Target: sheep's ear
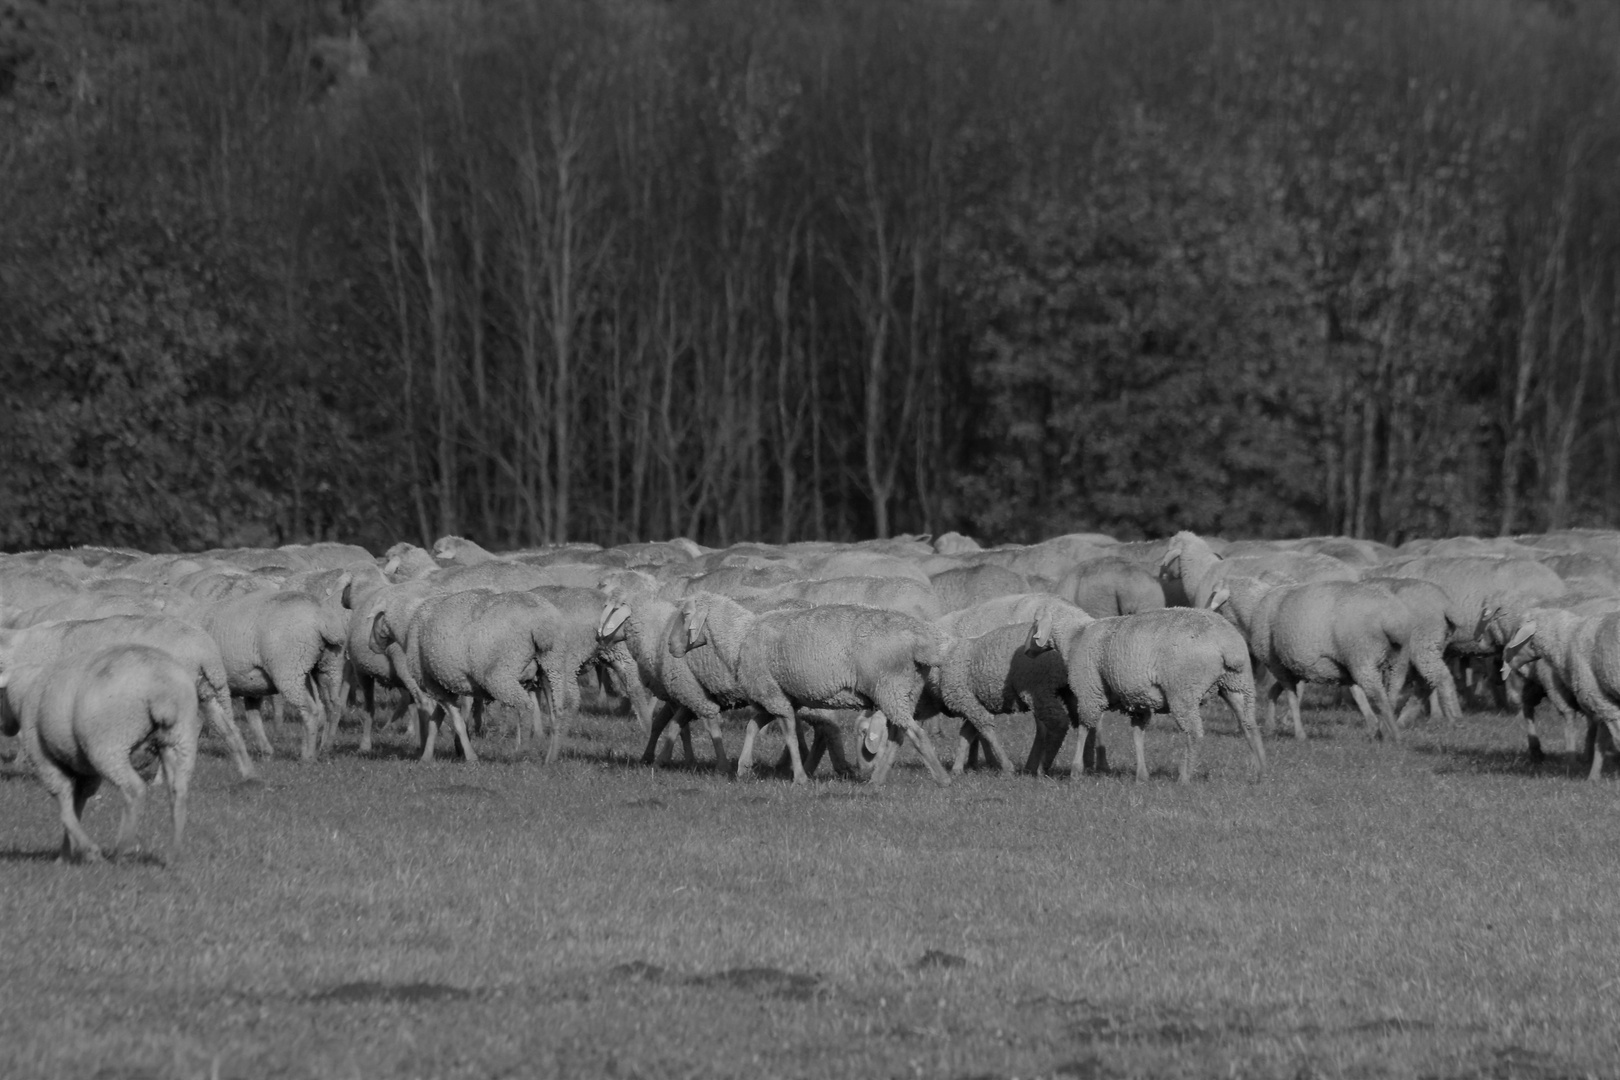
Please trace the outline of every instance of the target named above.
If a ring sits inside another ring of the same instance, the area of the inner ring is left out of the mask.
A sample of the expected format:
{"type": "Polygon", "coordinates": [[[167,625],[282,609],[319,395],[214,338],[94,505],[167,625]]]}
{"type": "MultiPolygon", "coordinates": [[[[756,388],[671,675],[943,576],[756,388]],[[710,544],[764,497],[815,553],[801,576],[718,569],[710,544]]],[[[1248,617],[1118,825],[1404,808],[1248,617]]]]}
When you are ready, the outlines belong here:
{"type": "Polygon", "coordinates": [[[1210,598],[1208,606],[1212,610],[1217,611],[1230,600],[1231,596],[1229,588],[1225,584],[1218,587],[1210,598]]]}
{"type": "Polygon", "coordinates": [[[708,640],[706,630],[709,613],[708,607],[698,610],[688,610],[686,622],[688,643],[690,647],[696,647],[706,644],[708,640]]]}
{"type": "Polygon", "coordinates": [[[397,572],[401,564],[401,558],[397,554],[389,558],[382,568],[382,572],[386,577],[390,577],[397,572]]]}
{"type": "Polygon", "coordinates": [[[1515,649],[1522,645],[1534,635],[1537,627],[1533,619],[1523,623],[1507,644],[1505,649],[1515,649]]]}
{"type": "Polygon", "coordinates": [[[1052,647],[1050,627],[1050,614],[1043,611],[1032,620],[1026,640],[1025,649],[1027,654],[1033,656],[1052,647]]]}
{"type": "Polygon", "coordinates": [[[630,614],[630,610],[626,605],[611,601],[604,609],[597,631],[599,638],[607,639],[616,634],[630,614]]]}

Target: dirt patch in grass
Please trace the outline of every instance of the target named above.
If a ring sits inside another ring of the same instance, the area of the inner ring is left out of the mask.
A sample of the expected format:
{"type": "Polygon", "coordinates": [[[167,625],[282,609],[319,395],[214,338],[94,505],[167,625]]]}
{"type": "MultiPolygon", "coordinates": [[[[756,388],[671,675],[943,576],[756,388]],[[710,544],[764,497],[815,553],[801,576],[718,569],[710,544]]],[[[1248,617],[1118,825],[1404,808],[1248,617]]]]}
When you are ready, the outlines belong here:
{"type": "Polygon", "coordinates": [[[912,971],[918,971],[932,969],[948,969],[965,967],[968,962],[965,957],[937,949],[929,949],[917,960],[910,965],[912,971]]]}

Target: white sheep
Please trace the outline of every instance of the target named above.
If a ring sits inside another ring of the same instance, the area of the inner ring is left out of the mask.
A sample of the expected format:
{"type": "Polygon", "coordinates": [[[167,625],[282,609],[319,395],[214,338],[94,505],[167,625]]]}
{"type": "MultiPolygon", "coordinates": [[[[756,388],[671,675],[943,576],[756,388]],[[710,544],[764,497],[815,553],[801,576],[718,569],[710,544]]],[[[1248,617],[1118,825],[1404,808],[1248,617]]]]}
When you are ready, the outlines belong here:
{"type": "Polygon", "coordinates": [[[562,727],[556,701],[577,702],[578,643],[571,640],[569,622],[547,601],[529,592],[502,593],[478,589],[430,596],[412,614],[403,638],[403,680],[424,717],[422,735],[422,761],[431,761],[438,728],[447,714],[466,760],[477,762],[458,704],[460,696],[472,696],[475,708],[492,699],[516,710],[530,709],[532,727],[539,732],[540,691],[547,693],[554,721],[545,762],[554,762],[560,752],[562,727]]]}
{"type": "Polygon", "coordinates": [[[1210,597],[1210,608],[1227,616],[1241,631],[1254,658],[1277,679],[1270,695],[1287,694],[1296,739],[1306,738],[1300,715],[1300,684],[1307,683],[1348,684],[1372,736],[1385,732],[1393,742],[1399,739],[1391,704],[1391,683],[1397,689],[1405,680],[1414,619],[1411,610],[1384,584],[1373,582],[1330,581],[1278,584],[1273,581],[1229,575],[1210,597]]]}
{"type": "MultiPolygon", "coordinates": [[[[1240,634],[1213,612],[1199,609],[1170,608],[1106,618],[1066,629],[1038,621],[1030,630],[1029,650],[1058,649],[1064,657],[1080,725],[1089,733],[1097,729],[1106,710],[1127,714],[1132,720],[1138,782],[1148,780],[1143,732],[1152,714],[1168,713],[1185,738],[1185,750],[1178,779],[1185,784],[1193,774],[1203,733],[1200,703],[1212,693],[1218,693],[1237,716],[1253,753],[1253,780],[1264,778],[1265,755],[1254,713],[1255,690],[1248,649],[1240,634]]],[[[1070,775],[1077,778],[1083,771],[1082,755],[1086,740],[1080,740],[1070,775]]]]}
{"type": "MultiPolygon", "coordinates": [[[[1285,575],[1295,581],[1357,580],[1361,575],[1359,570],[1331,556],[1276,549],[1268,544],[1265,548],[1251,548],[1256,554],[1219,555],[1206,540],[1189,531],[1182,531],[1172,537],[1160,562],[1159,574],[1167,599],[1184,602],[1193,607],[1208,607],[1215,590],[1230,576],[1257,578],[1267,574],[1285,575]]],[[[1233,545],[1228,550],[1247,550],[1233,545]]]]}
{"type": "Polygon", "coordinates": [[[1620,613],[1584,616],[1559,608],[1539,608],[1530,610],[1504,648],[1502,677],[1537,660],[1545,662],[1562,690],[1588,720],[1588,746],[1593,748],[1589,778],[1595,780],[1601,776],[1602,756],[1596,749],[1596,726],[1604,725],[1616,745],[1620,747],[1620,613]]]}
{"type": "Polygon", "coordinates": [[[42,665],[15,664],[8,651],[0,650],[0,733],[20,736],[23,750],[45,788],[57,799],[64,830],[61,857],[98,861],[104,856],[82,826],[83,809],[105,778],[115,784],[124,796],[125,805],[113,853],[123,853],[136,839],[147,788],[132,762],[132,753],[147,746],[154,750],[171,793],[172,830],[171,861],[179,856],[186,822],[189,781],[195,763],[200,726],[196,689],[190,672],[164,651],[144,645],[120,645],[89,654],[72,654],[42,665]]]}
{"type": "MultiPolygon", "coordinates": [[[[914,718],[915,708],[926,684],[928,670],[940,663],[946,638],[932,626],[903,613],[836,603],[804,610],[770,611],[754,617],[737,649],[736,672],[739,695],[783,725],[795,784],[808,783],[797,739],[796,711],[798,707],[877,710],[884,715],[887,740],[875,734],[863,739],[862,753],[873,760],[872,784],[882,785],[902,737],[914,743],[937,782],[948,786],[950,779],[929,738],[914,718]]],[[[699,649],[710,641],[700,620],[695,617],[685,621],[685,648],[699,649]]],[[[749,754],[755,729],[751,722],[743,753],[749,754]]]]}
{"type": "Polygon", "coordinates": [[[262,699],[276,693],[299,713],[305,729],[301,758],[306,761],[316,758],[326,709],[336,705],[342,680],[349,613],[336,602],[323,602],[303,592],[284,592],[271,588],[204,603],[197,608],[196,622],[215,639],[224,662],[231,693],[246,700],[249,724],[261,751],[271,753],[259,706],[262,699]]]}
{"type": "MultiPolygon", "coordinates": [[[[1030,623],[1012,623],[970,638],[950,638],[939,666],[931,672],[929,702],[962,721],[958,750],[951,770],[959,776],[971,759],[976,741],[986,742],[1004,773],[1013,772],[1013,764],[997,733],[997,716],[1023,712],[1032,713],[1037,729],[1024,770],[1033,774],[1048,770],[1071,726],[1079,723],[1064,657],[1056,650],[1029,651],[1027,647],[1032,631],[1030,623]]],[[[1094,619],[1073,605],[1043,615],[1049,625],[1055,622],[1063,629],[1048,634],[1070,640],[1079,629],[1094,619]]]]}
{"type": "Polygon", "coordinates": [[[258,778],[242,736],[231,716],[229,685],[224,661],[215,640],[194,624],[163,614],[113,615],[91,620],[63,620],[36,624],[20,631],[0,631],[0,649],[8,650],[20,662],[41,666],[71,655],[86,655],[119,645],[145,645],[161,649],[186,668],[203,716],[225,743],[241,778],[254,781],[258,778]]]}

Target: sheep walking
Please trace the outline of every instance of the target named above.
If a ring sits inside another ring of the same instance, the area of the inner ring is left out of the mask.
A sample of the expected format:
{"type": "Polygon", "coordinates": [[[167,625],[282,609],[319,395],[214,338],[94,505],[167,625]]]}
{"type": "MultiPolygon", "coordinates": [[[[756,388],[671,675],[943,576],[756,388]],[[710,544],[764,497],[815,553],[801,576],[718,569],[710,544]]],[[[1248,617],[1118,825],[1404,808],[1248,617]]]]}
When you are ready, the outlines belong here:
{"type": "Polygon", "coordinates": [[[274,753],[263,726],[260,705],[264,698],[276,693],[299,713],[305,732],[300,756],[307,762],[316,758],[327,702],[335,702],[342,677],[344,647],[347,636],[348,612],[304,593],[269,590],[237,596],[201,605],[197,623],[214,638],[224,661],[231,694],[245,699],[250,726],[261,753],[274,753]]]}
{"type": "Polygon", "coordinates": [[[1228,615],[1244,636],[1254,657],[1277,680],[1270,696],[1287,695],[1296,739],[1306,738],[1300,714],[1300,684],[1307,683],[1348,684],[1371,737],[1386,734],[1391,741],[1399,742],[1388,685],[1404,682],[1413,620],[1412,612],[1388,587],[1376,582],[1320,581],[1297,584],[1282,584],[1235,576],[1227,578],[1210,598],[1210,608],[1228,615]]]}
{"type": "MultiPolygon", "coordinates": [[[[457,741],[469,763],[477,761],[458,703],[460,696],[471,696],[477,708],[488,699],[517,710],[529,710],[534,730],[540,730],[540,693],[545,692],[556,716],[556,701],[565,695],[564,679],[572,681],[577,665],[567,671],[569,652],[557,649],[565,620],[553,605],[530,592],[498,593],[485,590],[471,590],[428,597],[412,614],[403,639],[403,680],[421,712],[422,761],[432,761],[438,729],[448,714],[457,741]]],[[[555,761],[561,749],[561,723],[554,723],[546,758],[548,764],[555,761]]]]}
{"type": "MultiPolygon", "coordinates": [[[[888,740],[863,740],[863,754],[873,755],[872,784],[882,785],[898,747],[898,736],[909,740],[919,751],[937,783],[948,786],[950,779],[928,736],[914,718],[914,710],[926,683],[928,670],[941,662],[945,636],[932,626],[903,613],[852,605],[832,604],[801,611],[772,611],[757,616],[739,650],[738,675],[742,697],[780,722],[785,733],[795,784],[809,782],[797,743],[796,708],[875,709],[884,714],[888,740]]],[[[752,723],[743,750],[748,753],[755,730],[752,723]]]]}
{"type": "Polygon", "coordinates": [[[259,779],[242,735],[231,716],[230,693],[225,664],[216,642],[196,625],[164,614],[116,615],[90,620],[71,620],[43,623],[15,632],[0,631],[0,649],[9,649],[17,662],[43,664],[74,655],[83,655],[120,645],[146,645],[161,649],[186,668],[203,716],[224,741],[239,775],[246,780],[259,779]]]}
{"type": "MultiPolygon", "coordinates": [[[[1033,713],[1037,732],[1024,767],[1029,774],[1048,772],[1070,727],[1078,722],[1062,654],[1054,649],[1031,653],[1026,647],[1033,623],[1048,626],[1050,634],[1066,642],[1093,618],[1080,608],[1056,597],[1028,596],[1035,604],[1011,598],[1013,620],[993,629],[949,639],[944,658],[930,680],[929,703],[962,720],[952,772],[959,776],[975,758],[981,744],[987,745],[1003,772],[1012,772],[1013,765],[996,735],[996,716],[1018,712],[1033,713]]],[[[976,612],[955,613],[936,621],[938,628],[962,624],[976,630],[980,615],[993,615],[1005,600],[985,604],[976,612]]],[[[1086,760],[1088,768],[1094,760],[1094,751],[1086,760]]]]}
{"type": "Polygon", "coordinates": [[[1506,644],[1501,672],[1504,678],[1513,671],[1537,661],[1545,662],[1556,686],[1571,699],[1588,721],[1587,745],[1592,751],[1589,779],[1596,780],[1601,776],[1603,756],[1597,749],[1597,726],[1605,726],[1614,743],[1620,747],[1620,612],[1586,617],[1558,607],[1532,609],[1506,644]]]}
{"type": "Polygon", "coordinates": [[[189,670],[162,650],[144,645],[119,645],[89,655],[75,654],[41,666],[14,665],[0,653],[0,734],[20,735],[22,748],[46,790],[57,799],[64,831],[61,854],[64,859],[102,860],[103,854],[81,824],[85,805],[106,779],[118,787],[126,802],[114,845],[114,855],[127,851],[136,842],[147,788],[132,762],[131,754],[146,747],[155,752],[171,794],[172,832],[170,862],[179,857],[186,822],[189,782],[196,758],[200,724],[196,688],[189,670]]]}
{"type": "MultiPolygon", "coordinates": [[[[1358,580],[1362,574],[1358,569],[1332,556],[1297,551],[1269,549],[1252,554],[1219,555],[1203,537],[1184,530],[1172,537],[1161,559],[1159,574],[1167,600],[1195,607],[1208,607],[1216,589],[1230,577],[1260,577],[1267,574],[1281,575],[1298,582],[1334,580],[1358,580]]],[[[1246,548],[1238,547],[1229,550],[1242,551],[1246,548]]]]}
{"type": "MultiPolygon", "coordinates": [[[[1106,710],[1122,712],[1131,718],[1136,756],[1136,779],[1144,782],[1149,776],[1145,760],[1144,729],[1153,713],[1168,713],[1186,740],[1179,780],[1189,782],[1196,766],[1203,730],[1200,702],[1212,693],[1218,693],[1236,714],[1253,754],[1253,780],[1261,780],[1265,770],[1265,754],[1254,712],[1255,692],[1248,647],[1237,631],[1210,610],[1169,608],[1097,620],[1079,627],[1066,644],[1050,624],[1036,623],[1031,629],[1028,646],[1033,652],[1057,647],[1064,657],[1080,725],[1089,733],[1097,729],[1106,710]]],[[[1080,776],[1085,739],[1078,745],[1071,776],[1080,776]]]]}
{"type": "Polygon", "coordinates": [[[660,583],[650,575],[637,571],[624,571],[609,575],[604,585],[609,599],[602,609],[597,628],[598,639],[606,645],[622,643],[633,657],[640,682],[663,703],[652,712],[642,764],[664,763],[669,754],[660,748],[660,739],[670,722],[677,723],[688,763],[694,759],[688,725],[694,715],[702,721],[710,737],[717,771],[728,772],[730,767],[719,725],[720,708],[710,699],[684,657],[671,656],[666,644],[681,615],[676,604],[660,595],[660,583]]]}
{"type": "MultiPolygon", "coordinates": [[[[669,625],[666,646],[670,657],[685,663],[715,710],[751,705],[742,676],[743,645],[755,632],[758,615],[769,611],[810,610],[808,606],[777,608],[767,603],[760,612],[722,595],[699,594],[685,598],[679,606],[677,616],[669,625]]],[[[813,773],[823,754],[830,754],[836,772],[843,776],[853,774],[845,756],[835,719],[818,713],[802,715],[798,718],[812,727],[814,734],[812,747],[798,749],[807,775],[813,773]]],[[[752,743],[759,726],[756,718],[751,722],[738,763],[738,776],[745,775],[752,770],[752,743]]],[[[792,753],[784,748],[789,767],[792,753]]],[[[796,732],[789,732],[787,737],[796,738],[796,732]]]]}

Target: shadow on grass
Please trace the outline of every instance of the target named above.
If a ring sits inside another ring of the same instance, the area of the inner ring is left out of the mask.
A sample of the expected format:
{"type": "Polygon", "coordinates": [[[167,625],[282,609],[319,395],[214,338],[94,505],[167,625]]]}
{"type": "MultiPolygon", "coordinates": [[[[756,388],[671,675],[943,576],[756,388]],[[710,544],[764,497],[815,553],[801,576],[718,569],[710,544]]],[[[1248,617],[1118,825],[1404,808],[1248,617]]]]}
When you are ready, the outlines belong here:
{"type": "Polygon", "coordinates": [[[771,967],[734,968],[712,973],[681,975],[645,961],[632,961],[617,965],[609,970],[609,975],[616,979],[666,985],[737,991],[753,996],[766,996],[795,1001],[810,1001],[827,995],[829,990],[818,976],[794,973],[771,967]]]}
{"type": "Polygon", "coordinates": [[[1408,748],[1411,753],[1437,759],[1433,769],[1436,774],[1498,775],[1537,778],[1584,774],[1584,767],[1562,754],[1552,754],[1540,762],[1533,761],[1523,748],[1506,749],[1414,743],[1408,748]]]}
{"type": "Polygon", "coordinates": [[[9,863],[41,863],[55,861],[61,851],[59,846],[54,845],[43,849],[0,849],[0,864],[9,863]]]}
{"type": "MultiPolygon", "coordinates": [[[[163,857],[155,852],[138,850],[117,855],[107,852],[104,863],[97,863],[63,860],[62,866],[95,866],[100,865],[166,867],[167,863],[163,857]]],[[[20,848],[0,849],[0,864],[48,863],[58,861],[60,845],[39,849],[20,848]]]]}

